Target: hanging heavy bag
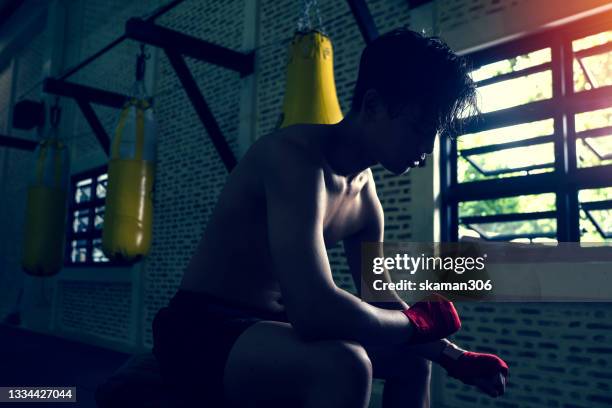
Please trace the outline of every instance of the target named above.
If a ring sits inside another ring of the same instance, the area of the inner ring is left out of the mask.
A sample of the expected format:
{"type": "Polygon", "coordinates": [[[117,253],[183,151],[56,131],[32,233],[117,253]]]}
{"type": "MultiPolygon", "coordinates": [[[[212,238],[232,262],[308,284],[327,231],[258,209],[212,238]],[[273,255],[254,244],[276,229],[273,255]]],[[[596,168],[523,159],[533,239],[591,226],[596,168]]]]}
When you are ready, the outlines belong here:
{"type": "Polygon", "coordinates": [[[343,118],[336,92],[333,64],[333,50],[331,40],[327,36],[316,30],[305,32],[296,32],[290,45],[287,68],[286,87],[284,98],[282,121],[279,127],[285,127],[295,124],[334,124],[340,122],[343,118]]]}
{"type": "Polygon", "coordinates": [[[140,53],[137,64],[137,78],[133,95],[122,110],[111,146],[111,155],[108,167],[108,182],[102,240],[102,248],[105,255],[112,260],[136,261],[149,252],[152,236],[152,222],[153,210],[152,195],[155,167],[156,124],[150,100],[146,95],[143,82],[144,72],[144,52],[140,53]]]}
{"type": "Polygon", "coordinates": [[[69,155],[67,147],[57,138],[57,121],[52,126],[49,136],[41,141],[34,152],[36,163],[27,192],[27,198],[22,261],[22,267],[26,273],[36,276],[51,276],[57,274],[63,267],[67,200],[69,185],[69,155]]]}

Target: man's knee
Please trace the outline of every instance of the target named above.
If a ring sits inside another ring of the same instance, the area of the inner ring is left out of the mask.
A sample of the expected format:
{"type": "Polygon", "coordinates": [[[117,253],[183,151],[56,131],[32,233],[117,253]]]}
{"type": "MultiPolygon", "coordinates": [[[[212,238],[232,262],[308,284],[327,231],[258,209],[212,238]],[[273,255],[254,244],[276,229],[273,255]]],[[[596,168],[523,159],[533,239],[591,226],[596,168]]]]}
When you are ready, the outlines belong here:
{"type": "Polygon", "coordinates": [[[365,349],[357,343],[348,341],[329,341],[322,356],[324,360],[320,368],[324,373],[323,375],[339,381],[349,381],[351,386],[368,385],[372,379],[372,363],[365,349]]]}
{"type": "Polygon", "coordinates": [[[307,386],[308,400],[309,406],[318,406],[318,401],[323,401],[330,406],[343,407],[362,407],[367,406],[370,397],[373,371],[370,359],[364,348],[357,343],[344,341],[326,341],[321,343],[317,358],[310,361],[311,366],[314,371],[313,382],[307,386]]]}

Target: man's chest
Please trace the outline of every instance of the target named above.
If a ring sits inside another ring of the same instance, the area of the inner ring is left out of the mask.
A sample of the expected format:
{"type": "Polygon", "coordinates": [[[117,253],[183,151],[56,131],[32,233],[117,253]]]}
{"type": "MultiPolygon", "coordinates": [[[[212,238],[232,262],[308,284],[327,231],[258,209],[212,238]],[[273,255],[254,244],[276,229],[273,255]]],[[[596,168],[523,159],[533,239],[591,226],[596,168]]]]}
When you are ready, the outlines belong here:
{"type": "Polygon", "coordinates": [[[368,207],[367,198],[362,191],[365,184],[366,180],[363,179],[359,180],[355,180],[351,183],[346,183],[328,188],[326,196],[324,224],[323,222],[325,243],[327,247],[331,247],[339,241],[357,232],[365,225],[368,215],[368,207]]]}

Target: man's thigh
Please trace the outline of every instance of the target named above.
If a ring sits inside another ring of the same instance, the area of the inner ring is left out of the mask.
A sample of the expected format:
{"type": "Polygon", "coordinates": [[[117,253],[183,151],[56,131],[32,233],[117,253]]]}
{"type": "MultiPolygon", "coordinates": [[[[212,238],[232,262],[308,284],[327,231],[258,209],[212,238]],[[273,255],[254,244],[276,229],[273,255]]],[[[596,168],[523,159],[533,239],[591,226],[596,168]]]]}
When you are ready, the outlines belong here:
{"type": "Polygon", "coordinates": [[[300,406],[302,401],[308,399],[313,389],[323,383],[333,385],[335,374],[340,372],[339,364],[345,367],[346,372],[356,371],[350,367],[351,359],[341,358],[354,352],[357,356],[360,352],[367,359],[365,351],[357,343],[334,341],[307,341],[300,338],[290,324],[276,321],[261,321],[249,327],[236,341],[229,355],[224,372],[224,389],[226,397],[235,405],[240,407],[259,406],[300,406]]]}
{"type": "Polygon", "coordinates": [[[289,323],[266,321],[261,321],[248,328],[235,342],[226,362],[224,373],[224,387],[227,398],[238,406],[248,406],[247,403],[264,402],[265,399],[280,401],[281,400],[289,401],[299,396],[302,390],[300,389],[304,374],[301,368],[301,357],[309,351],[307,346],[300,341],[289,323]]]}

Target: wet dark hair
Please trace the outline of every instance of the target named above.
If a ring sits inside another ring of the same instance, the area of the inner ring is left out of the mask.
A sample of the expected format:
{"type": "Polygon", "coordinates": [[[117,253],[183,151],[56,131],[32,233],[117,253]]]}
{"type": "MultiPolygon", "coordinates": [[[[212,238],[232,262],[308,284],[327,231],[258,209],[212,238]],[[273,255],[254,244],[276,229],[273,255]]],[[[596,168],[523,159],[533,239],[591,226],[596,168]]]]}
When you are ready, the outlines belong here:
{"type": "Polygon", "coordinates": [[[355,86],[351,109],[355,111],[360,109],[365,92],[369,89],[374,89],[379,93],[389,112],[393,116],[409,103],[413,103],[424,109],[427,118],[434,121],[437,131],[453,136],[460,132],[460,117],[474,116],[478,113],[475,84],[468,74],[470,70],[465,59],[457,55],[439,37],[427,37],[406,28],[399,28],[380,36],[366,46],[361,56],[358,78],[355,86]]]}

